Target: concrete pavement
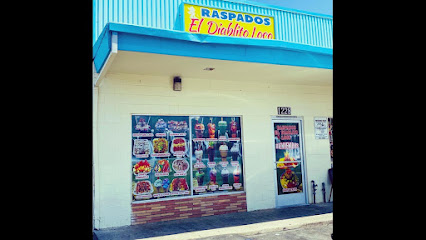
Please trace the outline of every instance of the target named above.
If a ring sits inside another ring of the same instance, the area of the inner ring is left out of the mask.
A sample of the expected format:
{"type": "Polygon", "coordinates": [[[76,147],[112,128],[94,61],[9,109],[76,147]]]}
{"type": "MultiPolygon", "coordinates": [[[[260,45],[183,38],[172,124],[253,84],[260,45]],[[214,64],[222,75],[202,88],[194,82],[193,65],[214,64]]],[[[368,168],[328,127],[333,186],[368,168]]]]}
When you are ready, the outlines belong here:
{"type": "Polygon", "coordinates": [[[96,230],[94,232],[99,240],[120,239],[131,239],[168,240],[177,239],[181,240],[188,239],[196,239],[230,235],[240,235],[261,234],[269,232],[294,229],[306,226],[318,224],[332,224],[333,203],[321,203],[302,206],[262,210],[239,213],[234,213],[223,215],[209,216],[197,218],[192,218],[162,222],[150,223],[146,224],[96,230]]]}
{"type": "Polygon", "coordinates": [[[305,225],[301,225],[298,227],[294,227],[287,229],[282,229],[271,231],[264,231],[260,233],[234,234],[236,233],[214,236],[204,238],[200,238],[197,240],[285,240],[283,239],[292,240],[331,240],[331,235],[333,232],[333,222],[323,222],[319,223],[305,225]]]}
{"type": "Polygon", "coordinates": [[[203,239],[205,238],[213,240],[214,239],[224,239],[226,235],[253,235],[262,234],[270,232],[295,229],[300,227],[322,223],[332,223],[332,213],[303,217],[282,220],[272,221],[232,227],[220,228],[212,229],[208,230],[184,233],[170,235],[158,237],[146,238],[148,240],[180,240],[203,239]]]}

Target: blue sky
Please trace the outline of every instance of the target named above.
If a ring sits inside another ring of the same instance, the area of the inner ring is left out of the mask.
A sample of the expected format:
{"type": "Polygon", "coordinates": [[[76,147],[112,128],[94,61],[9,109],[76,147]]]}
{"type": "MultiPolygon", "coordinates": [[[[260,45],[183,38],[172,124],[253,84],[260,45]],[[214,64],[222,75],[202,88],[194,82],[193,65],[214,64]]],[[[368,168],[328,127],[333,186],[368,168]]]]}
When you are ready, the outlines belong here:
{"type": "Polygon", "coordinates": [[[248,0],[251,2],[257,2],[265,4],[279,6],[287,8],[295,9],[305,11],[329,15],[333,15],[333,0],[248,0]]]}

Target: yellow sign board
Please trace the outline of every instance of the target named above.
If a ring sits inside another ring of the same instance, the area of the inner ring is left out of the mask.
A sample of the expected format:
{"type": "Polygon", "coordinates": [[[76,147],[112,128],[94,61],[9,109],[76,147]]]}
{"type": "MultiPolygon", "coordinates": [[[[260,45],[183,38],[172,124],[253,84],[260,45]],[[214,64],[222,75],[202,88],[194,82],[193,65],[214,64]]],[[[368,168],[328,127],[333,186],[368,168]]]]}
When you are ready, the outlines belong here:
{"type": "Polygon", "coordinates": [[[267,39],[275,39],[274,17],[251,14],[220,9],[196,5],[184,4],[184,13],[183,15],[184,31],[191,33],[225,36],[234,37],[267,39]]]}

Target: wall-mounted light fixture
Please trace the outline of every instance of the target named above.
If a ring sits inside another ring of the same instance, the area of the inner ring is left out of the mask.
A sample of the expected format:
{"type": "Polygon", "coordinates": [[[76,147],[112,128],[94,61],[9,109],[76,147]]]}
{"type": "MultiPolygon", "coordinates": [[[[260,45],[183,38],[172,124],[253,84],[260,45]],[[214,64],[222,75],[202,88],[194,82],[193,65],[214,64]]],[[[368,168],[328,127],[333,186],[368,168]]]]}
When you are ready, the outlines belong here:
{"type": "Polygon", "coordinates": [[[182,87],[182,80],[179,76],[175,76],[173,80],[173,90],[176,91],[181,91],[182,87]]]}

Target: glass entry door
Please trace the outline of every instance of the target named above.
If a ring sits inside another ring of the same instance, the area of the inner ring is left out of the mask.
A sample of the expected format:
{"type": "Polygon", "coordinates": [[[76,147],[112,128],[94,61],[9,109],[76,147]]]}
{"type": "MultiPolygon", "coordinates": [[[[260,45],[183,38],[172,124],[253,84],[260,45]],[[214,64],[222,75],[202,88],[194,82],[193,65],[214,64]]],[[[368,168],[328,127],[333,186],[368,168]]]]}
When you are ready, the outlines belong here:
{"type": "Polygon", "coordinates": [[[307,204],[307,192],[306,190],[308,185],[305,178],[304,154],[303,135],[303,122],[302,118],[292,118],[273,118],[272,122],[274,134],[274,163],[276,198],[276,207],[282,207],[286,206],[307,204]]]}

